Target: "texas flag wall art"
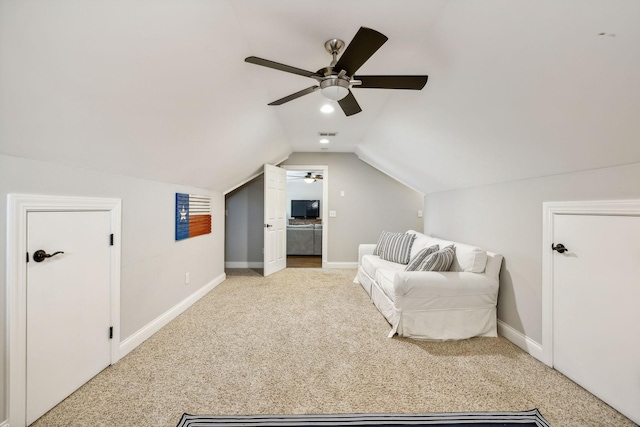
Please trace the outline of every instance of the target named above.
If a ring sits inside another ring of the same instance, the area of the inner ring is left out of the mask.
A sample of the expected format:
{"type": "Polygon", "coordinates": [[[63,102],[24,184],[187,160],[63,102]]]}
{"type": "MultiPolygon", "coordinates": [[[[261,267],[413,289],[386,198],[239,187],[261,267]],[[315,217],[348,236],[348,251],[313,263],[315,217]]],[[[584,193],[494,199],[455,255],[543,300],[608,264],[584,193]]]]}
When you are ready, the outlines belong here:
{"type": "Polygon", "coordinates": [[[190,194],[176,193],[175,231],[175,240],[183,240],[188,238],[211,233],[211,202],[210,197],[190,194]]]}

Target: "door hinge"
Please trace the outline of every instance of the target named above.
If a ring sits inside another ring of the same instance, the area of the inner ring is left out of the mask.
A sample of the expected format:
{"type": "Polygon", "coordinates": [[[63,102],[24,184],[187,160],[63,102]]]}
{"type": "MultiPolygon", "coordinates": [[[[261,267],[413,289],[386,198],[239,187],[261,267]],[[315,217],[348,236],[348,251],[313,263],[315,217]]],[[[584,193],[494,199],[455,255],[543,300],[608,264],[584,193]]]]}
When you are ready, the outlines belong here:
{"type": "Polygon", "coordinates": [[[113,339],[113,328],[112,325],[109,329],[109,339],[113,339]]]}
{"type": "Polygon", "coordinates": [[[113,246],[114,244],[114,234],[110,234],[110,246],[113,246]]]}
{"type": "Polygon", "coordinates": [[[29,260],[29,254],[27,251],[26,256],[26,261],[28,264],[29,260]]]}

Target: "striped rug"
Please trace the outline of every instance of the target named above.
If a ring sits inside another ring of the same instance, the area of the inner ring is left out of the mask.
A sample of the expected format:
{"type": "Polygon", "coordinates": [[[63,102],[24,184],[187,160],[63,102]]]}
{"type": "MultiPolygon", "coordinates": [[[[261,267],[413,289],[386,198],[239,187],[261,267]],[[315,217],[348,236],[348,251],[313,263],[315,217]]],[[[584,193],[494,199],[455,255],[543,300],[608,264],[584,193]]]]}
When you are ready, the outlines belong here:
{"type": "Polygon", "coordinates": [[[516,412],[475,412],[453,413],[409,414],[345,414],[323,415],[253,415],[219,416],[194,415],[184,414],[176,427],[283,427],[306,426],[351,426],[356,427],[379,426],[440,426],[444,427],[465,426],[494,427],[551,427],[536,408],[528,411],[516,412]]]}

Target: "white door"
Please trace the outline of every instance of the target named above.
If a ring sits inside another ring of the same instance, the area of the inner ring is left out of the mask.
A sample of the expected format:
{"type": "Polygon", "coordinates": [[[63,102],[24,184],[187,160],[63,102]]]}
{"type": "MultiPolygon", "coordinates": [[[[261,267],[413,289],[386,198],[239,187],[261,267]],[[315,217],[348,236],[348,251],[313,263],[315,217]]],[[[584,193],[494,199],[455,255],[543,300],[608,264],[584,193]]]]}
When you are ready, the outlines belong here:
{"type": "Polygon", "coordinates": [[[29,425],[110,364],[110,308],[110,240],[111,228],[109,211],[79,211],[75,212],[29,212],[27,222],[27,244],[29,259],[27,264],[26,367],[26,420],[29,425]],[[40,249],[53,256],[41,260],[36,254],[40,249]]]}
{"type": "Polygon", "coordinates": [[[286,170],[275,166],[264,164],[264,237],[264,277],[286,268],[286,170]]]}
{"type": "Polygon", "coordinates": [[[640,311],[637,306],[640,301],[640,217],[632,216],[556,214],[553,220],[553,244],[563,244],[568,250],[563,253],[553,252],[553,366],[558,370],[634,421],[640,424],[640,311]]]}

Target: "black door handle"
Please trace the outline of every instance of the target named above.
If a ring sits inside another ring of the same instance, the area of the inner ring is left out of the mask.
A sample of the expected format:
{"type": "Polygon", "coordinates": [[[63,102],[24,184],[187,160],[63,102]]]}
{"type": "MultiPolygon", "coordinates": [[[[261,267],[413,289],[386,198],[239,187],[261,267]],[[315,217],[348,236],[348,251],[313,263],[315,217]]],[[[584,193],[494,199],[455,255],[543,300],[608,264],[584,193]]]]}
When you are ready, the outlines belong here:
{"type": "Polygon", "coordinates": [[[52,257],[59,254],[63,254],[65,252],[61,251],[58,251],[51,254],[47,254],[44,250],[38,250],[33,254],[33,258],[35,262],[41,262],[48,258],[52,257]]]}
{"type": "Polygon", "coordinates": [[[564,245],[560,243],[556,245],[555,246],[552,242],[552,250],[554,250],[558,252],[559,253],[563,253],[569,250],[564,246],[564,245]]]}

